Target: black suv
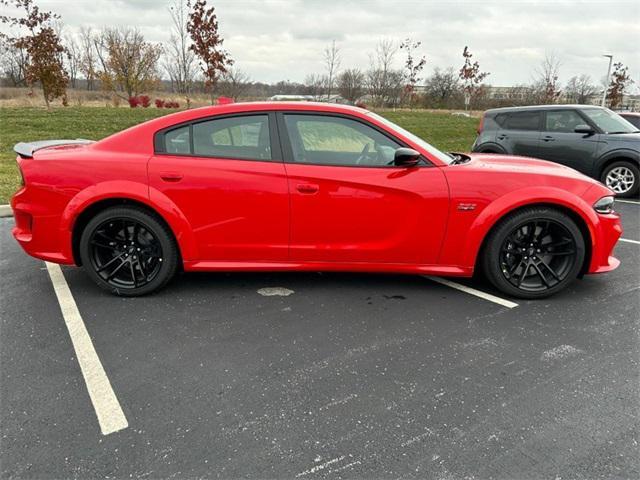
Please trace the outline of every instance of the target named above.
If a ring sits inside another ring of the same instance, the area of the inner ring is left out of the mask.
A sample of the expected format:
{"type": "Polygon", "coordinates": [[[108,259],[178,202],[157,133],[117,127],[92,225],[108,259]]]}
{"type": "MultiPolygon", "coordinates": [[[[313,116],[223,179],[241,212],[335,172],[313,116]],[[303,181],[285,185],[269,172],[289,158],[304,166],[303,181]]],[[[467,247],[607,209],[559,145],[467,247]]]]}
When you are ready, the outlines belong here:
{"type": "Polygon", "coordinates": [[[485,112],[478,129],[478,136],[472,147],[472,152],[497,153],[527,156],[553,161],[573,168],[604,183],[621,197],[638,197],[640,178],[639,170],[640,160],[640,131],[617,114],[605,108],[583,105],[547,105],[493,109],[485,112]]]}

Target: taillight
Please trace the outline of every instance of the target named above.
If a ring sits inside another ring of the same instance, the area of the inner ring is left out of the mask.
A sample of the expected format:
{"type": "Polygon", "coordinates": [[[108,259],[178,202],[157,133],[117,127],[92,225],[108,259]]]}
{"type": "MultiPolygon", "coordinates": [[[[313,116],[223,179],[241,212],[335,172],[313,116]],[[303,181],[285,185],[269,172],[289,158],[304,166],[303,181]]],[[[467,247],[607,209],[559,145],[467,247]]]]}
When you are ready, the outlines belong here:
{"type": "Polygon", "coordinates": [[[483,128],[484,120],[485,116],[483,115],[480,120],[477,130],[477,133],[478,135],[481,134],[483,128]]]}

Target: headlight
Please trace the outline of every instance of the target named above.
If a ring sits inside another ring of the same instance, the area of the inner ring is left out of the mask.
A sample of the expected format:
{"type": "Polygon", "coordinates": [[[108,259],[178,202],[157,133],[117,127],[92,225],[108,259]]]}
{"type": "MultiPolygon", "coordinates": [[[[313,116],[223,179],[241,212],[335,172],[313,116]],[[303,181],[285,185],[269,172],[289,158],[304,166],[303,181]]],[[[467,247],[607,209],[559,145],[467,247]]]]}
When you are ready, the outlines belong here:
{"type": "Polygon", "coordinates": [[[594,210],[598,213],[603,214],[611,214],[614,210],[614,205],[615,201],[613,196],[605,196],[597,201],[593,206],[594,210]]]}

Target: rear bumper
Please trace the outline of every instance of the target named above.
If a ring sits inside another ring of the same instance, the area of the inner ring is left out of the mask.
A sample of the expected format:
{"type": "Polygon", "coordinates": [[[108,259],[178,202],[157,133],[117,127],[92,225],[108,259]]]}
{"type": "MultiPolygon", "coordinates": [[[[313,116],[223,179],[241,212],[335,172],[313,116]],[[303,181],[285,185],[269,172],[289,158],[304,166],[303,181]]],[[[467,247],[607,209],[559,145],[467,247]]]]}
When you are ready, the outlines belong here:
{"type": "Polygon", "coordinates": [[[13,236],[26,253],[36,258],[62,264],[74,264],[71,248],[71,232],[60,229],[60,215],[48,212],[38,203],[29,203],[29,193],[23,188],[12,197],[11,204],[15,221],[15,225],[12,231],[13,236]]]}

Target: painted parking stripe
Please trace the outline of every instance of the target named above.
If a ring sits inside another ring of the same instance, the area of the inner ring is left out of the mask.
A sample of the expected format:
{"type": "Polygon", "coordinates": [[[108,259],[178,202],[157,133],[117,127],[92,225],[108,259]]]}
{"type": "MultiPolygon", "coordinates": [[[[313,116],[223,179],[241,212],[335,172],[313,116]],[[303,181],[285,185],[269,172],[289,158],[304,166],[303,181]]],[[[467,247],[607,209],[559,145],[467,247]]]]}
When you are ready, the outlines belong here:
{"type": "Polygon", "coordinates": [[[87,387],[89,395],[96,413],[102,434],[107,435],[128,427],[127,420],[114,392],[107,376],[95,350],[92,342],[62,271],[59,265],[45,262],[67,327],[69,332],[79,365],[87,387]]]}
{"type": "Polygon", "coordinates": [[[452,281],[443,278],[430,276],[423,276],[426,278],[437,283],[444,285],[475,296],[511,309],[516,307],[520,304],[496,296],[452,281]]]}
{"type": "Polygon", "coordinates": [[[630,239],[620,238],[619,241],[624,242],[635,244],[640,244],[640,241],[630,239]]]}
{"type": "Polygon", "coordinates": [[[617,199],[616,197],[615,201],[616,203],[620,202],[621,203],[626,203],[631,204],[640,205],[640,202],[631,200],[627,200],[617,199]]]}

